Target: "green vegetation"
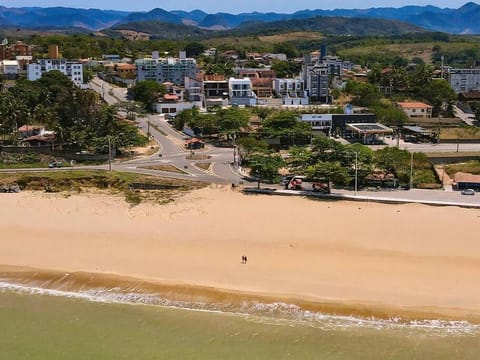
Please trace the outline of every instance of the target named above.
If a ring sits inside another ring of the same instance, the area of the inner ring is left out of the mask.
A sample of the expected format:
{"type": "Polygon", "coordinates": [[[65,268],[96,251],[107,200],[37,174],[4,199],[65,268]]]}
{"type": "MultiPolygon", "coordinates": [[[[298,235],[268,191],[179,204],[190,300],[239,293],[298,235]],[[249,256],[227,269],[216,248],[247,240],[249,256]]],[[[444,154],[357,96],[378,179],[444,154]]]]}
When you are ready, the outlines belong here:
{"type": "Polygon", "coordinates": [[[143,145],[146,141],[145,137],[139,135],[134,123],[117,120],[115,108],[102,103],[97,93],[91,90],[83,90],[75,87],[69,78],[57,71],[50,71],[36,81],[19,80],[15,86],[0,94],[0,133],[4,136],[10,136],[10,143],[17,144],[18,130],[22,125],[43,125],[48,130],[55,132],[55,139],[48,143],[51,147],[61,143],[63,149],[75,151],[86,150],[90,152],[108,154],[109,143],[118,149],[123,147],[143,145]]]}
{"type": "Polygon", "coordinates": [[[278,182],[279,178],[279,169],[285,165],[285,163],[281,156],[276,154],[256,154],[251,156],[248,162],[249,166],[251,170],[250,175],[257,179],[258,183],[258,188],[260,188],[260,182],[274,183],[278,182]]]}
{"type": "Polygon", "coordinates": [[[49,163],[57,159],[51,156],[33,153],[14,153],[0,152],[0,169],[28,168],[47,168],[49,163]]]}
{"type": "MultiPolygon", "coordinates": [[[[286,167],[294,174],[304,174],[311,178],[331,180],[336,186],[351,186],[356,172],[359,186],[368,186],[371,182],[370,176],[374,173],[379,174],[386,178],[386,175],[393,175],[401,185],[406,186],[410,184],[411,152],[393,147],[388,147],[374,152],[366,146],[360,144],[344,145],[326,137],[320,137],[313,140],[312,150],[298,147],[290,149],[286,167]]],[[[433,170],[433,166],[425,155],[421,153],[415,153],[413,157],[413,174],[412,185],[418,187],[439,187],[438,181],[433,170]]]]}
{"type": "Polygon", "coordinates": [[[445,166],[445,170],[452,178],[458,172],[469,173],[477,175],[480,175],[480,161],[476,160],[478,161],[472,161],[464,163],[447,165],[445,166]]]}
{"type": "Polygon", "coordinates": [[[131,90],[132,95],[134,100],[140,102],[144,104],[148,110],[152,111],[154,106],[158,102],[158,98],[166,93],[166,89],[164,85],[159,83],[154,80],[146,80],[142,81],[138,81],[135,85],[131,90]]]}
{"type": "Polygon", "coordinates": [[[4,173],[0,174],[0,184],[10,184],[15,183],[25,190],[37,190],[52,192],[65,192],[69,193],[86,191],[91,190],[99,190],[118,195],[123,194],[127,202],[135,204],[144,200],[160,203],[165,203],[170,202],[187,192],[196,189],[204,187],[206,184],[199,182],[195,182],[184,180],[160,178],[152,176],[130,173],[117,172],[77,170],[70,171],[56,171],[40,173],[4,173]],[[129,185],[133,183],[144,183],[158,185],[162,185],[166,188],[162,190],[130,190],[129,185]]]}

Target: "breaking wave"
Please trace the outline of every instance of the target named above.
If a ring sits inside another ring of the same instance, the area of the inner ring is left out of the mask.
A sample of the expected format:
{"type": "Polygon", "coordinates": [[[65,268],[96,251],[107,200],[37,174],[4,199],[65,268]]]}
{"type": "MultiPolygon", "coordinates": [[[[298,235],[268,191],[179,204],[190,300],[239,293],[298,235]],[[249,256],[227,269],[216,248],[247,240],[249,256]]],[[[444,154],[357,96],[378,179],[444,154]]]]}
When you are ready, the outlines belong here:
{"type": "MultiPolygon", "coordinates": [[[[0,278],[0,293],[14,292],[22,294],[56,296],[77,299],[94,302],[157,306],[196,311],[214,312],[239,315],[251,321],[282,325],[303,325],[328,330],[343,328],[367,328],[381,330],[385,329],[398,330],[419,330],[431,335],[439,336],[458,335],[480,335],[480,326],[466,321],[432,320],[416,320],[406,319],[399,316],[386,319],[377,318],[373,316],[366,317],[328,314],[321,312],[306,310],[297,305],[280,302],[267,303],[248,299],[234,302],[224,301],[199,301],[172,299],[166,298],[165,294],[151,293],[146,293],[141,290],[137,292],[121,287],[104,288],[100,287],[85,289],[68,290],[60,288],[53,288],[51,281],[45,287],[29,284],[12,282],[11,279],[0,278]]],[[[63,280],[68,279],[70,274],[64,274],[63,280]]],[[[59,286],[58,277],[54,282],[59,286]]]]}

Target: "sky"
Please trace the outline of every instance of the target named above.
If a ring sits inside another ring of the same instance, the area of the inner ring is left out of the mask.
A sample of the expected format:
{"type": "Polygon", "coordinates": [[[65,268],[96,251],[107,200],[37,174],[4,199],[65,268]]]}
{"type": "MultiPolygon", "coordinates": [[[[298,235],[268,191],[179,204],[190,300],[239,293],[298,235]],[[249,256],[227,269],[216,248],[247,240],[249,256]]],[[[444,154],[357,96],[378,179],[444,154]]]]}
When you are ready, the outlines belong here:
{"type": "Polygon", "coordinates": [[[407,5],[433,5],[440,7],[458,8],[470,0],[382,0],[345,0],[340,2],[336,2],[329,0],[304,0],[300,1],[278,0],[243,0],[239,1],[229,0],[137,0],[135,1],[125,0],[24,0],[0,0],[0,5],[8,7],[22,7],[29,6],[46,7],[59,6],[81,8],[95,8],[115,10],[134,11],[148,11],[154,8],[161,8],[167,10],[190,10],[199,9],[208,13],[225,12],[235,14],[243,12],[266,12],[289,13],[305,9],[328,9],[339,8],[346,9],[355,8],[360,9],[374,7],[401,7],[407,5]]]}

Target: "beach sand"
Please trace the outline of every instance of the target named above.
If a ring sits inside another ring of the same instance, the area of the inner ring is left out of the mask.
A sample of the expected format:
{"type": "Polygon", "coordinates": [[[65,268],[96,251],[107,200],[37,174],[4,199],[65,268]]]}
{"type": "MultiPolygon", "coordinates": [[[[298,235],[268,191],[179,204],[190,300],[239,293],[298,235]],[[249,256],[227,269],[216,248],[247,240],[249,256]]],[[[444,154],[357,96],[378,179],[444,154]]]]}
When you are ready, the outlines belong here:
{"type": "Polygon", "coordinates": [[[140,278],[144,285],[161,287],[170,294],[196,293],[210,299],[225,295],[294,302],[303,306],[339,313],[390,316],[398,315],[427,318],[434,316],[480,322],[480,236],[480,211],[455,207],[435,207],[415,204],[389,205],[366,202],[329,202],[293,197],[246,195],[226,187],[213,186],[194,191],[167,205],[144,203],[132,208],[122,198],[97,194],[64,195],[26,192],[0,195],[0,277],[23,277],[15,273],[24,271],[23,282],[27,277],[60,279],[60,274],[82,272],[76,279],[96,279],[98,283],[117,285],[125,280],[130,285],[140,278]],[[248,264],[242,264],[241,255],[248,256],[248,264]]]}

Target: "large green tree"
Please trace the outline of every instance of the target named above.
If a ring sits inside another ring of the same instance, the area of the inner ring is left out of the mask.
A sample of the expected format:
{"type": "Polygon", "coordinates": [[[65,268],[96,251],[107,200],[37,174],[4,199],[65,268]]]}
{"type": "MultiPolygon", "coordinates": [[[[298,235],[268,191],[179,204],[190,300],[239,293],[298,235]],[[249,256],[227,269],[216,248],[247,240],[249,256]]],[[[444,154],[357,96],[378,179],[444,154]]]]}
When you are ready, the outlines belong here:
{"type": "Polygon", "coordinates": [[[250,172],[251,176],[257,179],[258,184],[258,188],[260,188],[260,183],[263,182],[273,183],[279,181],[279,169],[285,165],[285,163],[281,156],[276,154],[272,155],[265,154],[265,155],[260,154],[256,154],[251,157],[249,161],[250,172]]]}
{"type": "Polygon", "coordinates": [[[158,102],[158,98],[166,93],[166,89],[164,85],[161,84],[154,80],[145,80],[137,82],[131,90],[134,100],[141,102],[145,104],[148,110],[152,111],[154,106],[158,102]]]}

